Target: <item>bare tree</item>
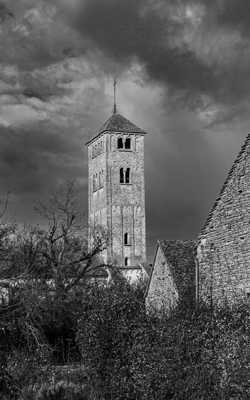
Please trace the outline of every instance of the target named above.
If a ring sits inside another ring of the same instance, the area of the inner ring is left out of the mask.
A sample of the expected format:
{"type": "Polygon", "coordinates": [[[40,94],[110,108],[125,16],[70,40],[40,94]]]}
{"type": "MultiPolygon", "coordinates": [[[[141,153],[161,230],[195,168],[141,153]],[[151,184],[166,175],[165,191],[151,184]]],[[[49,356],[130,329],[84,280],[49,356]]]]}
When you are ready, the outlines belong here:
{"type": "Polygon", "coordinates": [[[4,249],[6,257],[3,268],[0,272],[0,293],[5,289],[8,293],[7,300],[0,301],[0,331],[8,341],[9,333],[18,328],[18,334],[14,336],[20,339],[20,343],[25,339],[29,348],[38,348],[42,351],[47,348],[49,335],[61,335],[66,341],[73,324],[76,324],[77,316],[81,309],[81,294],[88,285],[89,280],[106,267],[102,261],[96,263],[96,258],[106,249],[107,235],[95,235],[92,249],[88,249],[87,230],[84,226],[84,219],[82,213],[78,211],[77,196],[77,191],[74,183],[68,183],[60,188],[49,200],[46,204],[38,203],[37,210],[47,223],[42,230],[39,226],[32,228],[26,227],[21,229],[17,227],[7,237],[4,249]]]}
{"type": "Polygon", "coordinates": [[[84,226],[84,216],[78,209],[77,189],[74,183],[70,182],[60,187],[57,192],[52,195],[47,204],[39,203],[35,209],[45,220],[47,227],[43,229],[39,227],[28,227],[22,228],[14,227],[12,231],[6,226],[6,232],[0,230],[0,261],[2,265],[0,272],[0,293],[7,292],[9,297],[16,300],[10,305],[2,300],[2,312],[14,309],[20,306],[20,291],[25,287],[37,292],[40,296],[51,294],[55,297],[66,296],[74,288],[81,285],[94,276],[105,267],[102,261],[96,262],[96,258],[106,249],[107,236],[104,232],[95,236],[92,249],[88,250],[87,235],[87,230],[84,226]],[[5,239],[1,241],[1,233],[5,239]]]}
{"type": "Polygon", "coordinates": [[[40,245],[40,255],[43,260],[43,265],[48,273],[48,276],[52,278],[56,290],[67,292],[82,280],[94,275],[97,269],[103,268],[103,263],[95,265],[92,260],[106,248],[107,238],[107,234],[97,235],[94,239],[92,250],[88,250],[87,235],[87,230],[84,226],[82,213],[78,211],[77,196],[76,188],[74,183],[70,182],[60,188],[50,199],[46,205],[40,203],[37,209],[41,216],[46,218],[48,226],[48,230],[44,231],[39,239],[40,245]]]}

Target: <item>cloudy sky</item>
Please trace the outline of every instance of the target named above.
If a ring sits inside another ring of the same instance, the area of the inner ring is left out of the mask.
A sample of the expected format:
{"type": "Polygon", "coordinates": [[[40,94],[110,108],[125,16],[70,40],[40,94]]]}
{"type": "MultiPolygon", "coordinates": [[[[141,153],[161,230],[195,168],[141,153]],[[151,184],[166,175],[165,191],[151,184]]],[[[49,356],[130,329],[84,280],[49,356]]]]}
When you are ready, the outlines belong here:
{"type": "Polygon", "coordinates": [[[87,163],[85,143],[112,113],[112,81],[114,76],[118,78],[118,111],[147,132],[145,148],[147,222],[148,247],[150,256],[156,239],[193,238],[198,234],[209,210],[242,143],[250,128],[250,0],[37,0],[0,0],[0,185],[2,197],[10,190],[8,218],[16,222],[35,223],[40,221],[32,208],[38,199],[44,200],[65,180],[74,179],[79,183],[83,210],[87,211],[87,163]]]}

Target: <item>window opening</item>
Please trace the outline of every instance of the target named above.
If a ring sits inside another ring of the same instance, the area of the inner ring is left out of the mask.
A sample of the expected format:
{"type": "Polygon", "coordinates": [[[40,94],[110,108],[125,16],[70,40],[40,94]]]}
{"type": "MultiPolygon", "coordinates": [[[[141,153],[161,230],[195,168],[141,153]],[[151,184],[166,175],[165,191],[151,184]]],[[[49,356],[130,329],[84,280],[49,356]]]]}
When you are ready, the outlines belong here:
{"type": "Polygon", "coordinates": [[[125,177],[125,181],[126,183],[130,183],[130,168],[127,168],[126,171],[125,177]]]}
{"type": "Polygon", "coordinates": [[[119,139],[118,137],[117,144],[118,149],[122,149],[123,147],[123,140],[121,137],[119,139]]]}
{"type": "Polygon", "coordinates": [[[124,173],[123,168],[120,168],[120,183],[124,183],[124,173]]]}
{"type": "Polygon", "coordinates": [[[97,187],[96,173],[93,177],[93,191],[96,191],[97,187]]]}
{"type": "Polygon", "coordinates": [[[125,149],[131,149],[131,139],[130,138],[126,138],[125,143],[125,149]]]}
{"type": "Polygon", "coordinates": [[[103,187],[102,186],[102,174],[103,173],[99,172],[99,188],[103,187]]]}
{"type": "Polygon", "coordinates": [[[102,169],[101,174],[101,186],[104,187],[104,172],[102,169]]]}
{"type": "Polygon", "coordinates": [[[128,266],[128,257],[125,257],[124,263],[125,261],[125,266],[128,266]]]}
{"type": "Polygon", "coordinates": [[[124,245],[128,245],[129,243],[129,237],[127,231],[124,235],[124,245]]]}

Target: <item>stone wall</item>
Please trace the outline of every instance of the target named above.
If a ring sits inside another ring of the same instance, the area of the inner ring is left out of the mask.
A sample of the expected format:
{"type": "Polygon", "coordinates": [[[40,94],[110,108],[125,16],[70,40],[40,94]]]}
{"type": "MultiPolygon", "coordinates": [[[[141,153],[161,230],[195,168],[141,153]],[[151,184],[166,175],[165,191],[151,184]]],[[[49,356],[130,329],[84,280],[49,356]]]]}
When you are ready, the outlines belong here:
{"type": "Polygon", "coordinates": [[[131,138],[131,150],[121,150],[117,149],[117,140],[118,134],[112,134],[108,139],[110,143],[107,157],[108,171],[108,183],[107,206],[109,210],[108,215],[108,226],[112,236],[111,258],[116,260],[117,264],[124,265],[125,258],[128,257],[129,265],[136,265],[141,262],[144,262],[146,258],[145,218],[145,199],[144,176],[144,150],[143,146],[144,136],[124,134],[123,136],[131,138]],[[120,184],[120,168],[130,168],[131,180],[129,184],[120,184]],[[124,234],[127,232],[129,236],[129,244],[124,246],[124,234]]]}
{"type": "Polygon", "coordinates": [[[176,285],[175,284],[168,264],[164,254],[160,246],[158,246],[154,262],[152,274],[149,284],[146,296],[146,307],[149,312],[165,312],[170,313],[171,310],[175,308],[178,302],[179,297],[176,285]]]}
{"type": "Polygon", "coordinates": [[[88,241],[90,249],[92,245],[93,232],[97,230],[99,226],[100,227],[107,227],[107,209],[106,205],[107,191],[106,176],[107,172],[106,161],[106,150],[105,152],[106,141],[105,134],[103,136],[94,140],[88,148],[88,214],[89,234],[88,241]],[[94,189],[94,179],[97,174],[99,180],[100,173],[102,173],[102,179],[101,186],[97,185],[94,189]]]}
{"type": "Polygon", "coordinates": [[[210,213],[206,224],[201,234],[197,250],[197,258],[199,267],[198,271],[199,275],[198,279],[199,285],[199,299],[208,303],[212,301],[216,303],[228,302],[230,303],[241,297],[249,296],[250,290],[250,136],[249,136],[231,170],[219,196],[213,208],[210,213]]]}
{"type": "Polygon", "coordinates": [[[129,266],[139,265],[138,264],[146,261],[145,205],[144,168],[144,134],[138,134],[105,132],[90,143],[88,147],[89,183],[89,242],[91,242],[91,232],[99,223],[106,230],[109,236],[109,243],[107,251],[106,261],[121,265],[125,264],[126,258],[129,266]],[[103,185],[97,190],[93,190],[93,178],[98,171],[103,171],[104,177],[103,185]],[[130,172],[131,176],[130,183],[120,184],[120,168],[130,168],[130,172]],[[117,144],[117,138],[131,138],[131,149],[118,149],[117,144]],[[124,245],[124,234],[128,232],[128,244],[124,245]]]}

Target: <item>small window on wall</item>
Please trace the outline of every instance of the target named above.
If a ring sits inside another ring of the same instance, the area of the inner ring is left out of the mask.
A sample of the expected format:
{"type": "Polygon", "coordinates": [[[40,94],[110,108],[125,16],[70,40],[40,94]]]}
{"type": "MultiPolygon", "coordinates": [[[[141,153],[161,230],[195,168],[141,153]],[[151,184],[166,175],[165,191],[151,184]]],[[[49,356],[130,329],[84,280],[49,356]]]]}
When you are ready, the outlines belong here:
{"type": "Polygon", "coordinates": [[[102,172],[99,172],[99,188],[101,188],[103,186],[102,181],[102,172]]]}
{"type": "Polygon", "coordinates": [[[97,182],[96,175],[93,175],[93,191],[94,193],[97,189],[97,182]]]}
{"type": "Polygon", "coordinates": [[[121,138],[118,138],[117,143],[118,150],[119,149],[123,149],[123,138],[119,137],[121,138]]]}
{"type": "Polygon", "coordinates": [[[125,149],[131,149],[131,139],[130,138],[126,138],[125,143],[125,149]]]}
{"type": "Polygon", "coordinates": [[[125,181],[126,183],[130,183],[130,168],[127,168],[126,170],[125,177],[125,181]]]}
{"type": "Polygon", "coordinates": [[[126,267],[127,266],[129,265],[129,261],[128,257],[125,257],[124,263],[126,267]]]}
{"type": "Polygon", "coordinates": [[[124,172],[123,168],[120,168],[120,183],[124,183],[124,172]]]}
{"type": "Polygon", "coordinates": [[[129,245],[129,236],[127,232],[124,234],[124,245],[129,245]]]}

